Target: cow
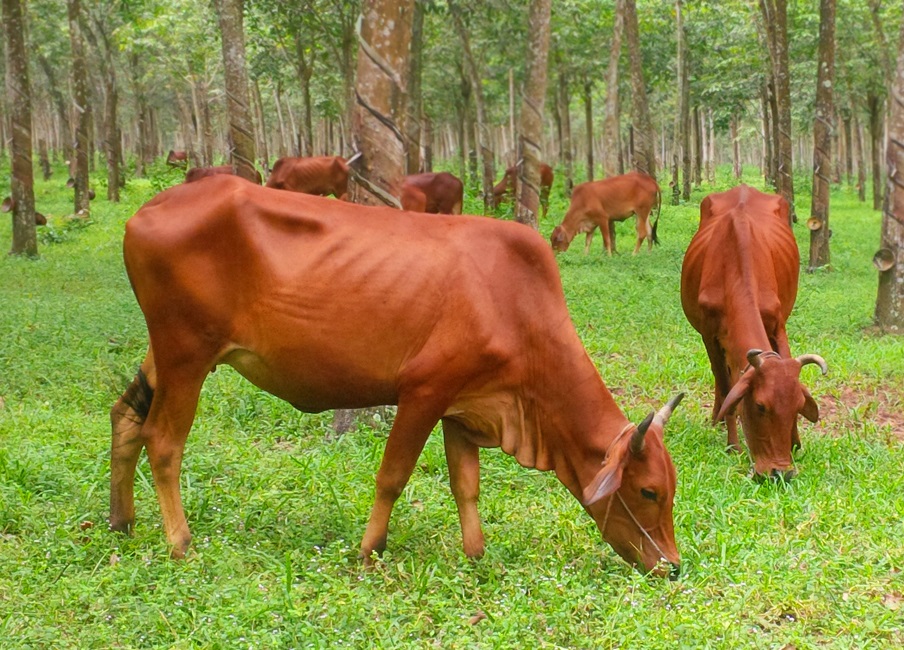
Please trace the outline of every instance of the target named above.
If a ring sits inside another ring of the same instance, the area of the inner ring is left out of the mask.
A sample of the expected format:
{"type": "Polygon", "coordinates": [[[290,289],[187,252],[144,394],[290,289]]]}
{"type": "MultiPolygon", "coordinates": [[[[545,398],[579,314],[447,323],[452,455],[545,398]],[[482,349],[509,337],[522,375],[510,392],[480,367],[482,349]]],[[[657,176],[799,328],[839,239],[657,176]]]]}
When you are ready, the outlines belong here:
{"type": "MultiPolygon", "coordinates": [[[[493,188],[493,208],[498,208],[500,204],[504,201],[510,200],[514,194],[518,179],[519,168],[522,163],[519,163],[506,169],[502,179],[493,188]]],[[[548,212],[549,195],[554,178],[553,170],[548,164],[540,163],[540,202],[542,209],[542,218],[545,218],[548,212]]]]}
{"type": "MultiPolygon", "coordinates": [[[[194,167],[187,172],[183,183],[191,183],[207,177],[219,174],[235,175],[235,171],[232,165],[219,165],[221,166],[203,167],[194,167]]],[[[261,173],[255,169],[256,181],[258,185],[262,184],[263,180],[261,173]]]]}
{"type": "Polygon", "coordinates": [[[401,184],[400,199],[403,210],[433,214],[449,214],[456,215],[461,214],[463,199],[463,182],[452,174],[447,172],[438,173],[424,173],[406,176],[401,184]]]}
{"type": "Polygon", "coordinates": [[[332,196],[343,199],[347,192],[349,166],[344,158],[331,156],[321,156],[317,157],[284,157],[277,160],[265,186],[272,188],[322,196],[332,196]]]}
{"type": "Polygon", "coordinates": [[[149,330],[150,346],[133,382],[112,408],[110,527],[127,533],[134,527],[134,479],[139,452],[146,447],[172,557],[184,557],[191,538],[181,502],[179,482],[183,452],[204,378],[220,364],[228,364],[253,383],[305,412],[397,404],[397,410],[377,476],[375,503],[359,549],[366,565],[385,548],[389,517],[435,424],[441,420],[452,491],[458,508],[466,556],[481,557],[485,546],[477,508],[480,447],[500,447],[525,467],[553,471],[595,521],[603,537],[623,559],[643,572],[677,575],[680,559],[675,543],[672,512],[677,473],[663,441],[663,428],[682,394],[635,426],[616,405],[570,320],[554,256],[533,228],[489,218],[439,215],[434,218],[386,207],[367,207],[304,194],[278,193],[220,174],[192,184],[179,184],[155,196],[126,223],[123,251],[126,270],[149,330]]]}
{"type": "Polygon", "coordinates": [[[799,251],[788,221],[788,202],[783,198],[742,185],[726,192],[710,194],[702,201],[700,225],[685,254],[681,276],[681,302],[688,321],[702,337],[715,380],[714,423],[724,419],[728,433],[728,449],[739,452],[735,407],[740,406],[740,419],[749,452],[754,460],[754,477],[790,480],[795,474],[791,449],[801,446],[796,422],[798,413],[815,423],[818,419],[818,406],[808,390],[800,382],[801,367],[811,363],[818,365],[824,375],[828,369],[825,360],[814,353],[792,358],[785,326],[794,305],[798,289],[799,251]]]}
{"type": "Polygon", "coordinates": [[[657,230],[661,197],[659,187],[655,179],[640,172],[629,173],[601,180],[584,182],[575,186],[569,207],[561,224],[555,227],[551,235],[551,244],[555,251],[566,251],[574,237],[581,232],[586,233],[584,254],[589,253],[595,228],[599,227],[603,235],[605,251],[611,256],[615,249],[611,224],[636,214],[636,243],[633,254],[638,253],[645,238],[651,250],[653,243],[658,243],[657,230]],[[651,227],[649,216],[655,206],[657,210],[657,217],[651,227]]]}
{"type": "MultiPolygon", "coordinates": [[[[13,216],[16,214],[16,201],[11,197],[6,197],[0,205],[0,212],[11,212],[13,216]]],[[[42,214],[36,211],[34,212],[35,225],[42,226],[47,224],[47,218],[42,214]]]]}
{"type": "Polygon", "coordinates": [[[180,167],[185,168],[188,163],[188,153],[185,151],[180,150],[180,151],[169,150],[166,160],[166,165],[173,167],[180,167]]]}

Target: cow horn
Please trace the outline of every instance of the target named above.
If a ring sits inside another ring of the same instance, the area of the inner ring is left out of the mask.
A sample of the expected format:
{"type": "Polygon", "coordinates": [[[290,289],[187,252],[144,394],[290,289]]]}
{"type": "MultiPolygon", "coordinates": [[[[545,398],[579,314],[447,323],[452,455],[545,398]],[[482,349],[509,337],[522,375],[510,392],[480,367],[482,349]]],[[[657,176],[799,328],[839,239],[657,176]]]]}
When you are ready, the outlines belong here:
{"type": "Polygon", "coordinates": [[[763,350],[757,349],[749,349],[746,355],[748,362],[751,366],[755,368],[759,368],[761,361],[760,356],[763,352],[763,350]]]}
{"type": "Polygon", "coordinates": [[[634,433],[632,434],[629,446],[629,451],[633,454],[637,455],[643,451],[646,432],[653,421],[655,416],[653,412],[650,412],[646,418],[640,423],[634,433]]]}
{"type": "Polygon", "coordinates": [[[821,356],[814,354],[805,354],[797,357],[796,360],[803,366],[812,363],[819,366],[823,375],[826,375],[828,371],[828,367],[826,361],[821,356]]]}
{"type": "Polygon", "coordinates": [[[674,410],[686,395],[682,391],[666,403],[656,414],[653,421],[660,425],[659,426],[664,428],[674,410]]]}

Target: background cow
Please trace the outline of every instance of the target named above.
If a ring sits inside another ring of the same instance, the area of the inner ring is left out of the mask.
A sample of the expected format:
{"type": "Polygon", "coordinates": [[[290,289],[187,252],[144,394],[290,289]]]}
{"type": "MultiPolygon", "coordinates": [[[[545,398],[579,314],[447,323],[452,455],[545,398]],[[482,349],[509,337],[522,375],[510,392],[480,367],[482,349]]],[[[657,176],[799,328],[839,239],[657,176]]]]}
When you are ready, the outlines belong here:
{"type": "Polygon", "coordinates": [[[276,162],[266,184],[267,187],[321,196],[333,196],[337,198],[344,198],[347,192],[349,166],[342,157],[322,156],[320,157],[283,157],[276,162]]]}
{"type": "Polygon", "coordinates": [[[551,244],[555,251],[566,251],[574,237],[581,232],[586,233],[584,254],[589,253],[595,228],[599,227],[603,235],[605,251],[611,255],[615,249],[611,222],[624,220],[636,214],[636,236],[635,255],[646,238],[650,249],[658,240],[656,233],[659,213],[651,228],[649,216],[654,207],[659,208],[661,203],[660,191],[657,182],[650,176],[637,172],[630,173],[601,180],[582,183],[575,186],[569,208],[562,223],[554,229],[551,235],[551,244]]]}
{"type": "MultiPolygon", "coordinates": [[[[210,167],[194,167],[187,172],[185,178],[184,183],[191,183],[213,175],[222,174],[234,175],[235,171],[232,165],[221,165],[210,167]]],[[[261,173],[255,170],[257,184],[262,184],[263,180],[261,173]]]]}
{"type": "Polygon", "coordinates": [[[401,185],[400,197],[402,209],[410,211],[434,214],[461,214],[463,199],[463,182],[452,174],[447,172],[425,173],[406,176],[401,185]]]}
{"type": "Polygon", "coordinates": [[[385,548],[389,517],[435,424],[441,419],[452,490],[458,508],[466,555],[481,556],[484,542],[477,510],[480,447],[501,447],[523,466],[552,471],[594,518],[604,538],[625,560],[641,570],[675,574],[678,568],[672,513],[676,474],[662,437],[663,428],[680,396],[635,427],[618,408],[571,324],[554,256],[535,231],[520,224],[485,218],[438,215],[433,218],[389,208],[373,208],[301,194],[278,194],[224,174],[173,187],[150,200],[126,225],[124,254],[126,269],[149,329],[150,347],[134,381],[112,409],[111,528],[128,532],[134,524],[133,480],[141,448],[146,447],[168,539],[175,557],[183,556],[191,542],[178,488],[181,460],[204,378],[220,364],[229,364],[249,380],[306,412],[397,403],[398,408],[377,477],[375,503],[359,551],[366,561],[385,548]]]}
{"type": "Polygon", "coordinates": [[[169,150],[166,160],[166,165],[173,167],[186,167],[188,163],[188,155],[186,151],[179,151],[169,150]]]}
{"type": "MultiPolygon", "coordinates": [[[[496,208],[504,201],[511,201],[514,195],[518,181],[519,165],[515,165],[508,168],[500,182],[493,187],[493,207],[496,208]]],[[[548,212],[549,195],[554,178],[553,170],[548,164],[540,163],[540,191],[539,198],[542,209],[542,218],[545,218],[548,212]]]]}
{"type": "Polygon", "coordinates": [[[754,460],[755,476],[789,479],[795,475],[791,451],[800,444],[797,428],[798,413],[815,423],[819,410],[809,391],[798,381],[802,365],[815,362],[826,374],[826,362],[815,354],[792,358],[785,326],[797,296],[800,254],[788,220],[788,205],[784,198],[743,185],[726,192],[708,195],[701,204],[701,223],[684,257],[681,280],[682,307],[691,325],[701,334],[715,379],[714,421],[726,420],[729,448],[739,450],[734,408],[740,404],[740,416],[747,445],[754,460]]]}

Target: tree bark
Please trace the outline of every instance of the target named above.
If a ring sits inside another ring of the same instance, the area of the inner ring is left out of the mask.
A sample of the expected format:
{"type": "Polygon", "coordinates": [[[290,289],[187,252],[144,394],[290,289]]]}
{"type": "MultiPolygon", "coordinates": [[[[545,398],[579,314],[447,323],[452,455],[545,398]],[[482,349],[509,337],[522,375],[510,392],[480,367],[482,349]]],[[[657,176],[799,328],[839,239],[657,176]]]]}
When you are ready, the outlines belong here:
{"type": "Polygon", "coordinates": [[[632,94],[632,120],[634,124],[634,148],[633,165],[636,170],[656,178],[655,140],[643,73],[638,21],[635,0],[624,0],[624,27],[630,62],[632,94]]]}
{"type": "Polygon", "coordinates": [[[421,169],[421,151],[423,131],[422,75],[423,61],[424,27],[424,2],[416,0],[414,4],[414,14],[412,18],[412,30],[410,54],[409,87],[406,122],[406,161],[408,174],[417,174],[421,169]]]}
{"type": "Polygon", "coordinates": [[[525,85],[523,90],[519,136],[519,158],[523,161],[519,173],[519,193],[515,216],[517,221],[538,229],[539,187],[543,129],[544,104],[546,95],[550,26],[551,0],[531,0],[530,5],[525,85]]]}
{"type": "Polygon", "coordinates": [[[6,91],[11,131],[11,150],[12,164],[10,181],[13,219],[11,254],[34,256],[38,253],[36,236],[34,186],[32,152],[32,119],[31,94],[25,36],[26,32],[24,4],[22,0],[2,0],[2,15],[6,35],[6,91]]]}
{"type": "Polygon", "coordinates": [[[853,158],[852,121],[851,110],[844,109],[841,113],[843,125],[844,140],[845,144],[844,149],[844,160],[845,182],[850,185],[853,181],[853,158]]]}
{"type": "Polygon", "coordinates": [[[678,113],[679,127],[677,142],[681,154],[682,180],[681,195],[684,201],[690,201],[691,183],[690,113],[690,93],[687,39],[683,16],[682,0],[676,0],[676,28],[678,44],[678,77],[679,109],[678,113]]]}
{"type": "Polygon", "coordinates": [[[904,333],[904,23],[902,23],[897,56],[896,73],[890,89],[890,108],[886,154],[887,188],[882,224],[881,247],[874,260],[880,270],[878,291],[875,314],[875,322],[885,332],[904,333]]]}
{"type": "Polygon", "coordinates": [[[828,265],[830,261],[829,197],[831,180],[833,122],[835,35],[835,0],[820,0],[820,21],[818,55],[818,69],[816,99],[816,113],[814,121],[813,187],[811,209],[811,217],[807,225],[810,230],[809,271],[828,265]]]}
{"type": "Polygon", "coordinates": [[[121,137],[118,122],[118,87],[112,46],[105,24],[95,15],[91,17],[95,28],[90,28],[90,23],[86,25],[85,33],[98,55],[103,86],[104,105],[102,124],[102,141],[107,167],[107,198],[112,202],[119,202],[119,191],[122,183],[121,166],[120,162],[122,158],[121,137]]]}
{"type": "Polygon", "coordinates": [[[256,182],[254,129],[249,98],[249,88],[245,52],[243,26],[243,0],[215,0],[220,29],[229,124],[230,152],[231,163],[236,174],[252,182],[256,182]]]}
{"type": "MultiPolygon", "coordinates": [[[[38,53],[38,61],[47,79],[48,85],[48,91],[55,107],[60,125],[63,154],[66,160],[74,161],[73,141],[70,116],[66,101],[60,89],[63,86],[59,82],[52,66],[44,55],[38,53]]],[[[71,168],[70,177],[75,176],[71,168]]]]}
{"type": "Polygon", "coordinates": [[[779,162],[777,171],[778,191],[788,202],[790,210],[789,216],[792,222],[797,222],[794,204],[793,169],[793,145],[791,131],[791,112],[790,77],[787,25],[787,0],[759,0],[764,19],[775,87],[775,94],[778,117],[776,122],[778,133],[778,146],[776,152],[779,162]]]}
{"type": "Polygon", "coordinates": [[[742,175],[742,165],[740,155],[740,146],[738,130],[738,119],[737,115],[734,111],[731,116],[730,125],[730,134],[732,145],[732,161],[733,175],[735,179],[740,180],[742,175]]]}
{"type": "Polygon", "coordinates": [[[76,215],[87,216],[90,209],[88,192],[90,133],[91,121],[87,72],[83,38],[80,24],[82,8],[80,0],[67,0],[67,4],[72,64],[72,100],[76,114],[75,147],[74,153],[75,163],[72,168],[74,185],[74,211],[76,215]]]}
{"type": "Polygon", "coordinates": [[[878,210],[882,209],[883,192],[885,188],[885,183],[882,177],[882,162],[883,101],[878,92],[872,90],[867,93],[867,103],[869,119],[870,149],[871,153],[873,209],[878,210]]]}
{"type": "Polygon", "coordinates": [[[693,132],[694,144],[694,183],[695,187],[699,187],[702,181],[703,141],[703,130],[701,122],[701,114],[698,105],[693,108],[693,116],[692,118],[694,126],[693,132]]]}
{"type": "Polygon", "coordinates": [[[854,156],[857,162],[857,180],[858,200],[862,203],[866,201],[865,186],[866,188],[865,159],[862,130],[856,111],[853,115],[854,145],[854,156]]]}
{"type": "Polygon", "coordinates": [[[260,163],[264,173],[268,176],[270,168],[270,158],[268,149],[267,132],[265,117],[258,79],[253,79],[250,85],[254,107],[257,127],[256,131],[257,137],[257,151],[260,163]]]}
{"type": "Polygon", "coordinates": [[[592,83],[589,79],[585,79],[583,86],[583,100],[585,116],[586,148],[587,149],[586,156],[587,180],[591,182],[594,178],[594,142],[593,121],[592,98],[592,83]]]}
{"type": "Polygon", "coordinates": [[[490,129],[486,114],[482,85],[482,79],[471,50],[469,35],[462,18],[458,4],[449,2],[449,7],[455,29],[462,43],[465,68],[471,85],[477,121],[476,125],[477,147],[480,152],[482,164],[482,189],[485,213],[489,212],[493,205],[493,195],[492,190],[494,183],[495,166],[493,152],[490,141],[490,129]]]}
{"type": "Polygon", "coordinates": [[[622,167],[620,150],[619,105],[619,97],[618,88],[619,72],[618,67],[621,51],[621,46],[624,27],[624,0],[616,0],[616,9],[612,33],[607,72],[607,81],[603,130],[605,146],[603,164],[604,177],[611,177],[619,174],[622,167]]]}
{"type": "Polygon", "coordinates": [[[558,110],[561,122],[561,133],[560,140],[561,156],[564,167],[565,175],[564,188],[566,196],[570,199],[574,183],[574,172],[570,112],[570,95],[568,75],[564,70],[560,69],[558,79],[558,110]]]}
{"type": "Polygon", "coordinates": [[[775,167],[774,162],[774,152],[773,148],[774,140],[774,134],[771,116],[769,83],[763,83],[761,90],[761,101],[763,130],[764,150],[763,157],[763,172],[765,184],[775,189],[776,185],[774,171],[775,167]]]}

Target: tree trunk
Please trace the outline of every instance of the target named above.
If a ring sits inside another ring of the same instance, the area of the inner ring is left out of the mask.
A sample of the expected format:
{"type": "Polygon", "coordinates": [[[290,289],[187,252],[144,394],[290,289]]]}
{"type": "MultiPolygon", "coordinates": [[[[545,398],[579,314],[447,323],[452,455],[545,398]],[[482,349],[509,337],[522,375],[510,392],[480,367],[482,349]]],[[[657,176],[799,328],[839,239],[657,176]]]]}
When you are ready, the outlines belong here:
{"type": "Polygon", "coordinates": [[[857,162],[857,178],[858,200],[862,203],[866,201],[865,186],[866,188],[865,159],[862,130],[856,111],[853,114],[854,146],[855,151],[854,155],[857,162]]]}
{"type": "Polygon", "coordinates": [[[481,76],[472,54],[469,35],[463,21],[458,4],[450,3],[449,6],[455,29],[462,43],[465,67],[471,86],[474,102],[477,122],[476,127],[476,145],[480,152],[483,166],[482,181],[482,190],[484,202],[484,212],[488,213],[493,207],[493,190],[495,169],[493,152],[490,141],[490,128],[486,115],[481,76]]]}
{"type": "Polygon", "coordinates": [[[807,224],[810,231],[809,272],[830,263],[829,195],[830,191],[832,156],[831,148],[834,125],[831,120],[833,115],[835,32],[835,0],[820,0],[820,19],[816,100],[816,113],[814,121],[813,187],[811,209],[811,217],[807,224]]]}
{"type": "Polygon", "coordinates": [[[139,56],[134,50],[130,55],[128,60],[129,66],[129,75],[136,104],[136,113],[138,137],[136,156],[136,175],[142,178],[145,174],[144,167],[154,158],[150,154],[150,141],[152,137],[150,116],[146,89],[141,78],[141,71],[139,65],[139,56]]]}
{"type": "Polygon", "coordinates": [[[589,79],[585,79],[583,86],[583,100],[585,112],[586,154],[587,180],[591,182],[594,178],[594,144],[593,121],[592,98],[592,83],[589,79]]]}
{"type": "Polygon", "coordinates": [[[788,202],[790,210],[789,216],[792,222],[797,222],[794,204],[793,171],[793,147],[791,131],[791,112],[790,77],[787,25],[787,0],[759,0],[763,13],[772,66],[773,77],[775,82],[775,93],[778,116],[777,123],[779,137],[777,151],[779,162],[777,173],[779,192],[788,202]]]}
{"type": "Polygon", "coordinates": [[[730,134],[732,145],[732,149],[733,175],[735,179],[740,180],[742,175],[742,165],[740,155],[740,144],[738,132],[738,119],[737,114],[733,112],[730,121],[730,134]]]}
{"type": "Polygon", "coordinates": [[[873,209],[878,210],[882,209],[883,192],[885,188],[885,182],[882,176],[882,167],[881,163],[882,153],[882,123],[883,113],[882,109],[883,103],[882,99],[876,91],[869,91],[867,95],[867,102],[868,108],[872,175],[873,201],[873,209]]]}
{"type": "Polygon", "coordinates": [[[414,14],[412,18],[412,28],[409,79],[409,88],[407,105],[406,156],[407,174],[417,174],[421,169],[421,152],[423,125],[422,78],[424,29],[424,3],[416,1],[414,5],[414,14]]]}
{"type": "Polygon", "coordinates": [[[634,148],[633,165],[636,170],[656,178],[655,139],[648,103],[643,73],[638,21],[635,0],[624,0],[624,27],[630,62],[632,94],[632,120],[634,124],[634,148]]]}
{"type": "Polygon", "coordinates": [[[770,95],[768,83],[764,83],[761,89],[761,105],[762,111],[764,151],[763,156],[763,173],[766,186],[776,187],[774,172],[775,167],[774,162],[774,152],[773,148],[774,138],[769,95],[770,95]]]}
{"type": "Polygon", "coordinates": [[[519,159],[523,160],[519,173],[519,192],[515,215],[517,221],[538,230],[539,187],[542,147],[544,107],[546,91],[550,28],[551,0],[531,0],[530,5],[525,84],[523,89],[519,135],[519,159]]]}
{"type": "Polygon", "coordinates": [[[72,99],[77,117],[76,125],[73,175],[74,187],[74,211],[76,215],[87,216],[90,209],[88,192],[89,170],[90,127],[89,96],[87,72],[83,38],[80,25],[81,15],[81,0],[67,0],[72,66],[72,99]]]}
{"type": "Polygon", "coordinates": [[[844,159],[845,181],[849,186],[853,181],[853,154],[852,125],[852,116],[850,110],[843,110],[841,114],[842,116],[844,139],[845,144],[844,151],[844,159]]]}
{"type": "Polygon", "coordinates": [[[36,239],[34,185],[32,154],[32,112],[27,52],[25,42],[26,29],[23,0],[2,0],[2,16],[5,27],[6,57],[6,91],[11,131],[11,192],[13,220],[11,254],[36,256],[38,252],[36,239]]]}
{"type": "Polygon", "coordinates": [[[568,74],[560,70],[558,81],[558,97],[562,128],[561,137],[561,148],[565,174],[564,188],[566,196],[570,199],[574,183],[573,154],[570,113],[570,96],[568,74]]]}
{"type": "Polygon", "coordinates": [[[688,67],[688,55],[687,40],[683,17],[682,0],[676,0],[676,27],[678,43],[678,81],[679,103],[679,129],[676,141],[681,152],[682,172],[682,183],[681,194],[684,201],[690,201],[691,183],[690,117],[690,89],[688,67]]]}
{"type": "Polygon", "coordinates": [[[881,248],[874,258],[874,262],[880,270],[878,292],[875,313],[875,322],[885,332],[904,333],[904,23],[902,23],[897,54],[896,73],[889,92],[890,102],[886,156],[887,190],[882,222],[881,248]]]}
{"type": "Polygon", "coordinates": [[[101,138],[107,166],[107,198],[112,202],[118,202],[121,183],[121,135],[119,130],[117,114],[118,104],[118,92],[113,50],[105,27],[101,20],[93,16],[94,29],[87,25],[85,34],[96,51],[100,62],[100,74],[102,78],[104,106],[102,125],[103,138],[101,138]]]}
{"type": "Polygon", "coordinates": [[[220,29],[229,124],[230,158],[234,173],[252,182],[256,182],[254,125],[252,121],[245,53],[243,26],[243,0],[215,0],[220,29]]]}
{"type": "Polygon", "coordinates": [[[60,125],[63,154],[66,160],[70,160],[70,177],[74,177],[72,161],[74,161],[73,140],[69,110],[63,94],[59,89],[63,86],[59,82],[52,66],[44,55],[38,54],[38,61],[47,78],[48,86],[48,91],[55,107],[60,125]]]}
{"type": "Polygon", "coordinates": [[[622,38],[624,29],[624,0],[616,0],[616,9],[612,33],[607,72],[607,81],[603,130],[605,146],[603,166],[604,177],[617,176],[623,168],[621,160],[620,145],[618,75],[618,64],[620,59],[622,38]]]}
{"type": "Polygon", "coordinates": [[[258,79],[251,80],[252,99],[254,106],[257,127],[256,131],[257,137],[257,151],[260,163],[264,173],[268,175],[270,168],[270,158],[268,149],[267,132],[262,101],[258,79]]]}
{"type": "MultiPolygon", "coordinates": [[[[303,125],[301,137],[301,148],[303,156],[314,156],[313,135],[312,102],[310,84],[313,71],[313,66],[304,43],[300,34],[295,37],[296,57],[296,69],[302,93],[303,107],[303,125]]],[[[310,58],[313,59],[313,51],[310,58]]],[[[289,112],[291,117],[291,109],[289,112]]]]}
{"type": "Polygon", "coordinates": [[[693,166],[694,186],[699,187],[702,181],[702,163],[703,157],[702,153],[703,147],[703,129],[701,123],[701,115],[699,110],[699,106],[695,106],[693,110],[693,114],[692,118],[694,127],[693,129],[694,149],[694,161],[693,166]]]}

